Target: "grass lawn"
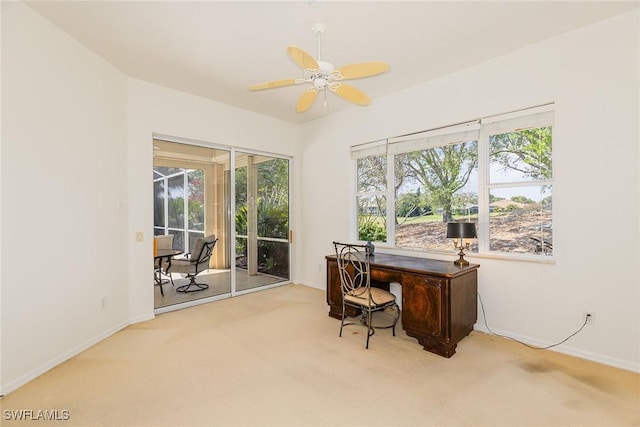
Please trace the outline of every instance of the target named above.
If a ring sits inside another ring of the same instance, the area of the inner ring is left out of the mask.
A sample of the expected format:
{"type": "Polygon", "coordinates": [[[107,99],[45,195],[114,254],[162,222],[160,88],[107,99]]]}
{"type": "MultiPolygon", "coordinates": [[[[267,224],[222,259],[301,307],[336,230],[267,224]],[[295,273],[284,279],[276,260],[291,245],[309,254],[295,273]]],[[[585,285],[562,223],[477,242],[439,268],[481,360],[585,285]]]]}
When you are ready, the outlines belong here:
{"type": "MultiPolygon", "coordinates": [[[[402,225],[420,224],[424,223],[441,222],[443,221],[443,215],[432,214],[434,215],[427,215],[415,217],[410,217],[406,218],[402,217],[397,217],[397,224],[402,225]]],[[[377,224],[383,227],[385,226],[385,218],[378,216],[360,216],[360,222],[373,223],[377,224]]],[[[454,215],[454,220],[465,220],[469,219],[477,221],[477,213],[469,216],[465,215],[454,215]]],[[[500,216],[506,214],[503,212],[493,212],[489,215],[492,217],[500,216]]]]}

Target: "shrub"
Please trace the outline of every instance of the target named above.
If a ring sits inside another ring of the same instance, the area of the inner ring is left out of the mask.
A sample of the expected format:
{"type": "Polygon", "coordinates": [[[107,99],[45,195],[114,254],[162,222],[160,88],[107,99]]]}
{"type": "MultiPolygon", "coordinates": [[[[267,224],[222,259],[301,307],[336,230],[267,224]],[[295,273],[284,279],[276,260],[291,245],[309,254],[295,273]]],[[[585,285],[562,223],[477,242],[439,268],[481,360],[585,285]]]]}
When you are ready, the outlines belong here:
{"type": "Polygon", "coordinates": [[[358,234],[359,236],[359,240],[368,241],[386,241],[386,231],[384,227],[376,223],[372,222],[368,222],[360,225],[358,234]]]}

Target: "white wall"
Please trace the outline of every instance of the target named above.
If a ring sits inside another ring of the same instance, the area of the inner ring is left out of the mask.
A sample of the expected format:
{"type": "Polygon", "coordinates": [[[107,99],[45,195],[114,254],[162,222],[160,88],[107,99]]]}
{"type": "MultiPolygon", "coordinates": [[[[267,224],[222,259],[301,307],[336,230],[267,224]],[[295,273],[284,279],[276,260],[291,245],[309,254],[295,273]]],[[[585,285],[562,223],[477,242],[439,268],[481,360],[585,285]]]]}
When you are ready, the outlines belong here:
{"type": "Polygon", "coordinates": [[[2,2],[2,212],[2,248],[0,290],[2,297],[0,336],[2,343],[0,388],[4,394],[127,324],[128,306],[126,235],[126,209],[118,210],[118,201],[127,202],[126,124],[126,82],[124,75],[21,3],[2,2]]]}
{"type": "MultiPolygon", "coordinates": [[[[129,271],[130,292],[130,319],[136,321],[151,318],[153,314],[152,258],[148,255],[152,252],[152,243],[148,237],[153,236],[152,139],[153,133],[200,141],[205,143],[239,147],[292,156],[291,170],[294,180],[291,190],[293,207],[300,196],[300,186],[294,181],[300,175],[298,158],[301,152],[299,126],[243,110],[230,107],[213,101],[128,78],[128,93],[129,191],[130,195],[129,212],[129,258],[131,267],[129,271]],[[147,237],[143,243],[135,243],[136,231],[142,231],[147,237]]],[[[293,263],[292,280],[296,279],[298,273],[295,267],[299,245],[294,243],[292,259],[293,263]]],[[[294,214],[291,223],[292,229],[296,231],[299,214],[294,214]]]]}
{"type": "MultiPolygon", "coordinates": [[[[301,281],[319,288],[325,287],[324,256],[332,251],[331,240],[353,238],[354,166],[348,156],[351,145],[556,101],[554,137],[554,253],[556,261],[553,265],[509,261],[473,256],[469,260],[480,264],[479,287],[491,329],[538,344],[555,343],[579,328],[585,311],[596,312],[596,325],[588,327],[558,350],[632,370],[640,371],[640,297],[638,205],[639,183],[639,14],[636,10],[491,60],[473,67],[385,98],[375,99],[371,107],[353,110],[304,125],[303,132],[306,143],[303,155],[303,218],[304,239],[301,281]],[[614,231],[619,221],[626,221],[624,234],[614,231]]],[[[483,330],[482,319],[476,327],[483,330]]]]}
{"type": "MultiPolygon", "coordinates": [[[[152,139],[154,133],[292,156],[291,169],[294,178],[300,174],[300,130],[298,126],[136,80],[128,78],[21,3],[2,3],[2,18],[2,194],[1,318],[0,393],[8,392],[128,324],[153,317],[151,239],[153,234],[152,139]],[[145,232],[145,242],[135,243],[135,231],[145,232]]],[[[293,205],[300,196],[300,186],[294,181],[291,189],[293,205]]],[[[292,277],[295,281],[297,245],[293,245],[292,277]]],[[[297,209],[291,221],[294,231],[300,218],[297,209]]]]}

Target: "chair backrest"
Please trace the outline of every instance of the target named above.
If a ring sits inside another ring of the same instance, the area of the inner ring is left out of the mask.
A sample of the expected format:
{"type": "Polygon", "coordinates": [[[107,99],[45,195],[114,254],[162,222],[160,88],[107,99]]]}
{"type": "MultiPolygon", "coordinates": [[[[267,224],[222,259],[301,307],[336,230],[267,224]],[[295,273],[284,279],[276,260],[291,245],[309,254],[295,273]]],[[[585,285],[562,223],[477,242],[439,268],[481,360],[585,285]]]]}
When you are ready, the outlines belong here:
{"type": "Polygon", "coordinates": [[[333,242],[336,252],[338,270],[340,275],[342,293],[357,296],[369,297],[370,279],[370,247],[367,245],[362,245],[333,242]]]}
{"type": "Polygon", "coordinates": [[[155,237],[157,241],[157,248],[160,249],[172,249],[174,235],[170,234],[166,235],[159,235],[155,237]]]}
{"type": "Polygon", "coordinates": [[[199,268],[201,265],[206,263],[208,269],[208,263],[210,258],[217,239],[214,234],[209,236],[197,238],[190,258],[192,264],[197,264],[199,268]]]}

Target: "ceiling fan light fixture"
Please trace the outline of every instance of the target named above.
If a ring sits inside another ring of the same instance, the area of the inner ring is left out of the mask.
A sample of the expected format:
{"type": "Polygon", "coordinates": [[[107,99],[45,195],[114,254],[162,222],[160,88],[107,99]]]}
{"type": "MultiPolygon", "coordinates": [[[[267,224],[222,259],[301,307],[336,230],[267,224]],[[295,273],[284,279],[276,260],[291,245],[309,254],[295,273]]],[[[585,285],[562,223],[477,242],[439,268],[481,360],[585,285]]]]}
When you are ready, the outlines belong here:
{"type": "Polygon", "coordinates": [[[337,68],[332,63],[321,60],[321,37],[327,27],[322,23],[314,23],[311,30],[317,37],[318,51],[317,60],[301,49],[291,45],[287,49],[289,56],[303,69],[303,78],[280,80],[249,86],[249,90],[260,90],[311,82],[312,87],[308,87],[300,98],[296,107],[296,112],[303,112],[309,109],[314,102],[319,91],[323,91],[324,103],[326,107],[326,92],[327,88],[342,98],[355,104],[365,106],[370,104],[370,98],[360,90],[350,85],[340,83],[339,80],[362,78],[376,75],[388,71],[389,65],[383,62],[375,62],[357,63],[337,68]]]}

